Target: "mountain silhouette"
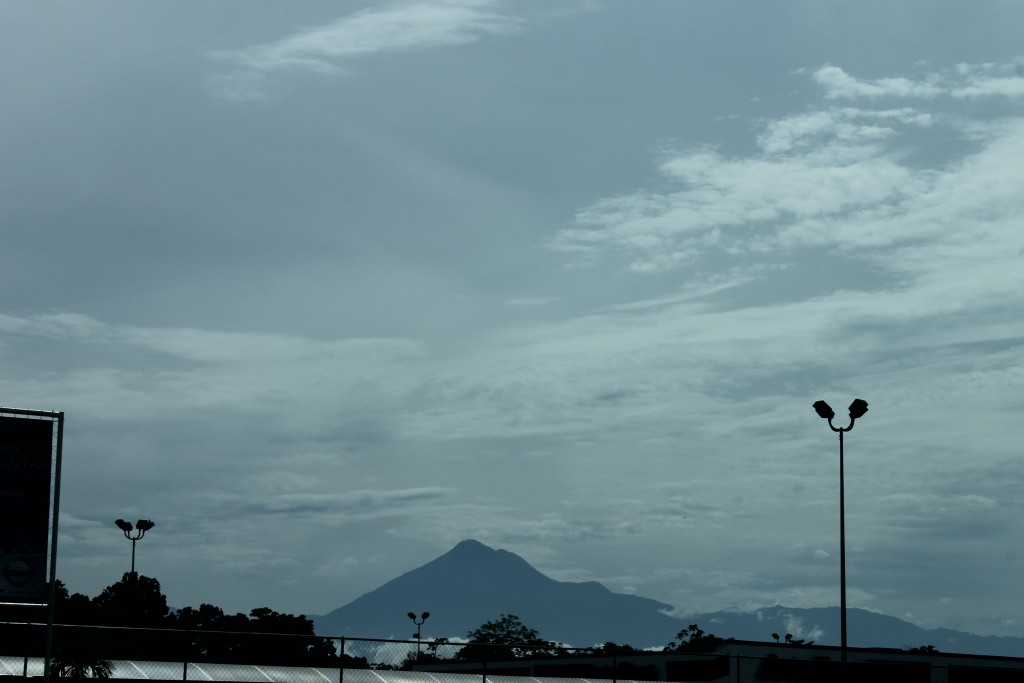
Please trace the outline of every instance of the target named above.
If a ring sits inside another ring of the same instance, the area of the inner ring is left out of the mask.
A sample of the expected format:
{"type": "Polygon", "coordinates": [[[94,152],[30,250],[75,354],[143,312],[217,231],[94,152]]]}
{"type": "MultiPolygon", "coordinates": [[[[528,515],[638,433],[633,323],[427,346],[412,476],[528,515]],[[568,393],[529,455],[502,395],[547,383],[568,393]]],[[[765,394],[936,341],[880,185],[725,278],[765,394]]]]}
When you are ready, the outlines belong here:
{"type": "Polygon", "coordinates": [[[421,629],[423,637],[465,637],[467,632],[503,614],[516,614],[525,625],[537,630],[542,638],[579,646],[588,646],[612,641],[641,647],[669,642],[681,628],[679,620],[664,614],[671,606],[651,599],[612,592],[597,582],[560,582],[545,576],[516,554],[503,550],[495,550],[475,540],[465,540],[440,557],[392,580],[348,604],[325,615],[313,617],[317,633],[325,635],[409,639],[415,628],[406,613],[429,611],[431,616],[421,629]]]}
{"type": "MultiPolygon", "coordinates": [[[[673,607],[652,599],[613,592],[597,582],[562,582],[546,577],[515,553],[494,549],[474,540],[463,541],[435,560],[398,577],[323,616],[312,616],[318,635],[412,640],[415,627],[406,614],[430,612],[430,617],[422,627],[422,638],[460,637],[503,614],[516,614],[525,625],[538,631],[541,638],[582,647],[613,641],[641,648],[664,646],[686,625],[697,623],[707,632],[729,639],[771,642],[771,633],[791,633],[794,637],[824,645],[839,645],[840,617],[839,607],[797,608],[774,606],[748,612],[728,611],[673,617],[666,613],[673,607]]],[[[947,629],[925,629],[897,618],[861,609],[848,610],[849,645],[853,647],[905,648],[932,645],[943,652],[1024,657],[1024,638],[983,636],[947,629]]]]}

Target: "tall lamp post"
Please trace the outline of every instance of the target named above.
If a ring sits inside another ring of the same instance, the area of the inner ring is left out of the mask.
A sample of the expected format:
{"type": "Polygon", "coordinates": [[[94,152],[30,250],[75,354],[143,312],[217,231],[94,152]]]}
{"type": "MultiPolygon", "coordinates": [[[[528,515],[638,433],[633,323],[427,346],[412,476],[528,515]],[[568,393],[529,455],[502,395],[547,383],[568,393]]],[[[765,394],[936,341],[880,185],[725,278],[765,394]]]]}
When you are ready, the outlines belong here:
{"type": "Polygon", "coordinates": [[[148,530],[152,529],[156,525],[153,521],[145,519],[141,519],[136,522],[134,528],[135,532],[133,536],[133,524],[122,519],[118,519],[114,522],[120,530],[124,533],[125,538],[132,541],[131,575],[134,577],[135,573],[135,548],[136,542],[142,538],[148,530]]]}
{"type": "Polygon", "coordinates": [[[421,625],[429,618],[430,614],[429,612],[423,612],[418,620],[416,614],[412,612],[407,613],[407,615],[413,622],[416,626],[416,632],[413,634],[417,642],[417,659],[419,659],[421,645],[420,641],[421,637],[421,625]]]}
{"type": "Polygon", "coordinates": [[[850,424],[844,428],[837,428],[832,424],[835,414],[831,407],[823,400],[816,401],[813,406],[820,418],[827,419],[831,431],[839,433],[840,497],[840,544],[841,584],[841,661],[846,663],[848,642],[847,635],[846,563],[845,548],[845,524],[844,461],[843,438],[844,433],[852,430],[856,419],[862,417],[868,410],[867,402],[858,398],[853,401],[849,407],[850,424]]]}

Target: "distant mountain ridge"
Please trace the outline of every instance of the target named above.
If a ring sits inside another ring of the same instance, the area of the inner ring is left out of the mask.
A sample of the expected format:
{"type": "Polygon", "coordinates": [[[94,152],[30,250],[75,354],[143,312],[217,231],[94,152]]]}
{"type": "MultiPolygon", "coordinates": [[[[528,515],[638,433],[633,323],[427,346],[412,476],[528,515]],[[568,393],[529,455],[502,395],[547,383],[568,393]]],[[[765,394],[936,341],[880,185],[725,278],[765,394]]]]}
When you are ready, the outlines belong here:
{"type": "MultiPolygon", "coordinates": [[[[848,609],[848,634],[850,647],[876,647],[901,649],[929,645],[936,647],[940,652],[1019,657],[1024,657],[1024,638],[1012,637],[982,636],[944,628],[926,629],[894,617],[861,609],[848,609]]],[[[696,615],[683,620],[689,623],[698,623],[704,630],[723,637],[731,637],[739,640],[770,641],[772,632],[782,635],[790,633],[797,638],[825,645],[839,645],[840,611],[838,607],[813,608],[792,608],[781,606],[772,606],[748,612],[724,611],[696,615]]]]}
{"type": "Polygon", "coordinates": [[[609,641],[667,643],[678,630],[679,621],[663,613],[672,606],[647,598],[614,593],[597,582],[559,582],[542,574],[517,555],[504,550],[496,550],[474,540],[465,540],[435,560],[394,579],[348,604],[325,615],[313,618],[318,634],[408,639],[414,628],[405,615],[410,611],[429,611],[432,615],[423,628],[424,636],[465,636],[467,632],[503,613],[517,615],[527,625],[538,630],[543,638],[582,646],[609,641]]]}
{"type": "MultiPolygon", "coordinates": [[[[648,598],[616,593],[596,582],[559,582],[544,575],[515,553],[494,549],[473,540],[464,540],[443,555],[322,616],[312,616],[318,635],[409,640],[415,628],[406,613],[428,611],[432,614],[422,628],[423,638],[462,636],[503,613],[516,615],[528,626],[537,630],[542,638],[583,647],[611,641],[643,648],[664,646],[686,625],[696,622],[706,631],[725,638],[769,642],[773,632],[835,646],[839,643],[839,607],[793,608],[774,606],[750,612],[722,611],[678,618],[667,615],[672,606],[648,598]]],[[[850,646],[899,648],[932,645],[941,651],[1024,657],[1024,638],[982,636],[946,629],[924,629],[897,618],[853,608],[847,613],[850,646]]]]}

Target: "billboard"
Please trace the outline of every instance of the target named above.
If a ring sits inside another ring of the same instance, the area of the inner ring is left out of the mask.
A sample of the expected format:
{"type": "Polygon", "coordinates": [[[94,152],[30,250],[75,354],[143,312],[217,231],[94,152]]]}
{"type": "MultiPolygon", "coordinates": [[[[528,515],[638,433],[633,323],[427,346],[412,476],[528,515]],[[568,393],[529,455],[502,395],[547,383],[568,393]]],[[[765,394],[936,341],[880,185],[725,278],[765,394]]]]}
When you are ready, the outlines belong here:
{"type": "Polygon", "coordinates": [[[47,559],[53,443],[53,421],[0,415],[0,603],[47,603],[47,559]]]}

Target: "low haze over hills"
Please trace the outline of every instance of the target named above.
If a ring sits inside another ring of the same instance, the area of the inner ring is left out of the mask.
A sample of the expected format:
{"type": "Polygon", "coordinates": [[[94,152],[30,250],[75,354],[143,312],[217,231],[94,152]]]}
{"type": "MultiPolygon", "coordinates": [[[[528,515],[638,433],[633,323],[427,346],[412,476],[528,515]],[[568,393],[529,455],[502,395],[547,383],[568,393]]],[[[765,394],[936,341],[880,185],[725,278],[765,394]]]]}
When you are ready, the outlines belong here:
{"type": "MultiPolygon", "coordinates": [[[[800,609],[775,606],[747,613],[725,611],[677,618],[667,615],[672,606],[647,598],[615,593],[596,582],[560,582],[545,576],[513,552],[493,549],[473,540],[465,540],[437,559],[402,575],[326,615],[312,617],[320,635],[410,639],[416,628],[405,614],[427,611],[432,614],[421,630],[424,638],[463,636],[480,625],[505,613],[517,614],[526,625],[537,630],[543,638],[578,646],[587,646],[611,641],[641,647],[659,647],[671,641],[679,630],[693,622],[711,633],[741,640],[769,641],[773,632],[831,645],[838,644],[839,608],[800,609]]],[[[1024,639],[973,635],[947,629],[926,630],[900,619],[854,608],[849,613],[850,646],[903,648],[932,644],[941,651],[1014,656],[1024,656],[1024,639]]]]}

